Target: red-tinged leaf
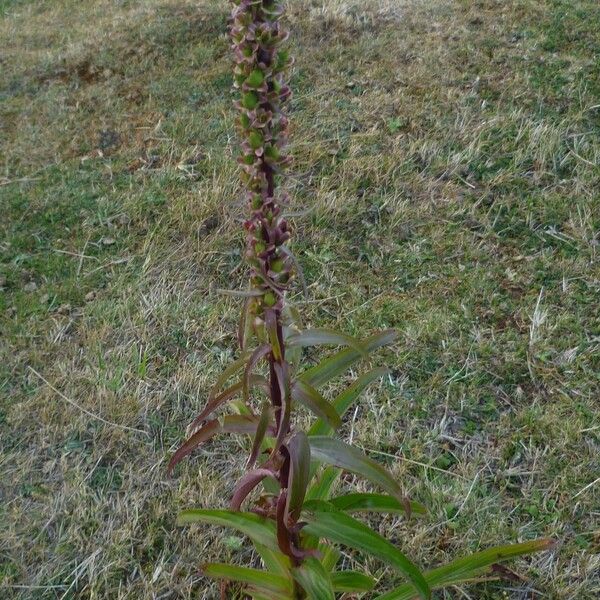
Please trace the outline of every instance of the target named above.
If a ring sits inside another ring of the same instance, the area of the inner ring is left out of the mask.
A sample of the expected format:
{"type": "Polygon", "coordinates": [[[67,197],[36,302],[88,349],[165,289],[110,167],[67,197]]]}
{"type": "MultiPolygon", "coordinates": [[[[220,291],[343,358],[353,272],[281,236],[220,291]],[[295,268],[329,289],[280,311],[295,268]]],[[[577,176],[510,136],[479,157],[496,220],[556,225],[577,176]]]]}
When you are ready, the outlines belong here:
{"type": "Polygon", "coordinates": [[[255,416],[245,415],[227,415],[222,418],[222,430],[231,433],[254,435],[257,429],[259,421],[255,416]]]}
{"type": "Polygon", "coordinates": [[[278,324],[277,316],[274,310],[267,309],[264,314],[265,322],[265,326],[271,347],[271,350],[274,358],[278,361],[282,359],[282,354],[278,332],[278,324]]]}
{"type": "Polygon", "coordinates": [[[267,344],[263,344],[255,349],[250,356],[246,365],[243,381],[243,390],[244,400],[247,401],[249,396],[249,390],[252,372],[257,363],[271,352],[271,347],[267,344]]]}
{"type": "MultiPolygon", "coordinates": [[[[555,542],[550,539],[541,539],[522,543],[491,548],[453,561],[445,565],[429,571],[423,574],[431,589],[438,589],[446,586],[469,582],[476,578],[486,574],[494,564],[517,557],[551,549],[555,542]]],[[[416,593],[414,587],[410,584],[405,584],[380,596],[375,600],[412,600],[416,593]]]]}
{"type": "Polygon", "coordinates": [[[262,468],[247,472],[239,481],[236,486],[231,500],[230,507],[233,510],[240,510],[241,504],[257,485],[258,485],[267,477],[273,476],[273,472],[267,469],[262,468]]]}
{"type": "MultiPolygon", "coordinates": [[[[205,420],[212,413],[235,397],[243,388],[243,381],[239,381],[225,390],[220,394],[207,403],[207,404],[198,416],[195,418],[190,427],[193,429],[205,420]]],[[[261,387],[268,392],[268,383],[264,377],[257,375],[252,375],[250,378],[249,385],[253,387],[261,387]]]]}
{"type": "Polygon", "coordinates": [[[254,513],[224,510],[214,509],[188,509],[181,512],[177,519],[177,525],[184,525],[202,522],[234,529],[246,535],[255,542],[272,550],[278,551],[275,527],[273,522],[254,513]]]}
{"type": "Polygon", "coordinates": [[[290,423],[291,413],[290,385],[289,376],[289,369],[287,363],[274,363],[274,372],[276,376],[280,390],[282,405],[280,413],[280,420],[278,424],[278,428],[277,437],[274,446],[274,451],[278,450],[288,432],[290,423]]]}
{"type": "Polygon", "coordinates": [[[215,290],[219,293],[230,296],[248,298],[259,297],[264,294],[259,290],[233,290],[218,288],[215,290]]]}
{"type": "Polygon", "coordinates": [[[247,465],[249,467],[253,467],[260,452],[261,446],[263,441],[273,414],[267,401],[265,401],[262,406],[260,418],[256,430],[249,459],[247,465]]]}
{"type": "Polygon", "coordinates": [[[288,493],[288,501],[286,509],[286,521],[296,522],[300,516],[310,476],[310,448],[306,434],[301,431],[297,431],[290,439],[286,445],[290,460],[290,469],[288,493]]]}
{"type": "MultiPolygon", "coordinates": [[[[401,502],[395,497],[383,494],[369,493],[351,493],[329,499],[330,503],[339,510],[346,512],[369,512],[397,514],[406,514],[406,507],[405,502],[401,502]]],[[[410,512],[418,514],[426,514],[427,510],[422,504],[410,501],[410,512]]]]}
{"type": "Polygon", "coordinates": [[[400,500],[405,501],[401,488],[388,471],[378,463],[364,454],[361,450],[342,441],[328,436],[310,436],[309,441],[313,460],[336,466],[361,476],[373,483],[378,485],[400,500]]]}
{"type": "Polygon", "coordinates": [[[294,579],[299,583],[306,594],[307,600],[335,600],[330,574],[326,571],[320,562],[316,559],[311,557],[306,559],[301,565],[292,570],[294,579]]]}
{"type": "Polygon", "coordinates": [[[241,353],[240,357],[228,365],[218,378],[210,391],[207,403],[209,403],[217,396],[219,392],[228,380],[245,366],[251,353],[248,350],[241,353]]]}
{"type": "Polygon", "coordinates": [[[385,562],[407,577],[411,582],[421,597],[426,600],[430,599],[430,589],[421,572],[401,551],[384,538],[359,521],[330,507],[326,510],[317,510],[311,511],[303,517],[307,523],[303,529],[306,533],[357,549],[385,562]]]}
{"type": "Polygon", "coordinates": [[[217,420],[212,420],[207,423],[190,437],[174,454],[169,463],[167,470],[167,474],[171,474],[174,468],[182,459],[193,451],[197,446],[211,438],[221,430],[221,426],[217,420]]]}
{"type": "Polygon", "coordinates": [[[319,417],[335,430],[341,426],[341,419],[334,407],[314,388],[299,378],[293,384],[291,390],[291,396],[293,400],[299,402],[308,408],[318,417],[319,417]]]}
{"type": "Polygon", "coordinates": [[[293,253],[285,245],[281,245],[280,249],[283,253],[289,257],[292,262],[295,272],[301,284],[303,292],[304,297],[307,298],[308,296],[308,288],[302,267],[301,265],[293,253]]]}
{"type": "Polygon", "coordinates": [[[302,347],[320,345],[341,345],[350,347],[362,355],[366,355],[367,351],[361,342],[350,336],[330,329],[318,328],[303,331],[292,335],[287,339],[287,343],[291,346],[298,346],[302,347]]]}
{"type": "MultiPolygon", "coordinates": [[[[326,383],[335,377],[341,374],[354,363],[363,357],[361,353],[352,348],[341,351],[325,359],[315,366],[303,372],[300,376],[302,380],[316,388],[326,383]]],[[[395,330],[387,330],[361,341],[363,348],[369,353],[381,347],[392,343],[397,337],[395,330]]]]}
{"type": "MultiPolygon", "coordinates": [[[[265,571],[232,565],[217,563],[209,563],[202,566],[201,570],[203,574],[209,577],[217,579],[224,579],[254,586],[254,588],[268,593],[274,593],[286,595],[287,598],[292,592],[292,585],[290,580],[278,575],[265,571]]],[[[273,598],[273,595],[267,597],[273,598]]]]}
{"type": "Polygon", "coordinates": [[[241,313],[237,332],[238,342],[242,351],[245,351],[248,337],[250,329],[250,319],[248,318],[251,300],[252,299],[246,299],[244,302],[241,313]]]}
{"type": "Polygon", "coordinates": [[[331,578],[334,591],[339,592],[358,593],[371,591],[374,587],[376,583],[374,579],[362,573],[354,571],[341,571],[343,572],[332,573],[331,578]]]}

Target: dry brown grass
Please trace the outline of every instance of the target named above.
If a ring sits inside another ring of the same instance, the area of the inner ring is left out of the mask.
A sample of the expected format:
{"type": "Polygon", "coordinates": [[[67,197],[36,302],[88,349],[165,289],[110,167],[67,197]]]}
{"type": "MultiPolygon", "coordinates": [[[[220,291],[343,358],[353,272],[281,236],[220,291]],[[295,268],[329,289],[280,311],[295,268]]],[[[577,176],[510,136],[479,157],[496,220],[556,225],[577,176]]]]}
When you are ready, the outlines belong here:
{"type": "MultiPolygon", "coordinates": [[[[598,161],[598,9],[595,3],[531,0],[510,2],[297,0],[289,8],[296,62],[292,119],[295,166],[289,186],[298,205],[314,209],[296,222],[295,247],[309,279],[309,301],[297,299],[308,322],[363,333],[396,326],[402,337],[388,358],[394,377],[366,395],[345,433],[389,465],[412,496],[431,507],[431,517],[418,523],[384,518],[379,528],[424,566],[494,543],[551,535],[559,540],[558,550],[514,565],[523,583],[451,590],[439,597],[592,599],[600,593],[598,541],[598,386],[598,161]]],[[[198,575],[198,563],[211,559],[256,560],[245,541],[213,529],[175,529],[175,516],[182,507],[225,505],[246,449],[240,439],[223,439],[207,446],[168,480],[164,466],[215,377],[233,355],[238,301],[217,295],[214,288],[241,286],[239,217],[224,2],[181,0],[0,2],[2,158],[0,201],[5,211],[1,249],[0,486],[0,594],[4,598],[215,598],[216,587],[198,575]]],[[[392,574],[373,562],[372,573],[389,583],[392,574]]]]}

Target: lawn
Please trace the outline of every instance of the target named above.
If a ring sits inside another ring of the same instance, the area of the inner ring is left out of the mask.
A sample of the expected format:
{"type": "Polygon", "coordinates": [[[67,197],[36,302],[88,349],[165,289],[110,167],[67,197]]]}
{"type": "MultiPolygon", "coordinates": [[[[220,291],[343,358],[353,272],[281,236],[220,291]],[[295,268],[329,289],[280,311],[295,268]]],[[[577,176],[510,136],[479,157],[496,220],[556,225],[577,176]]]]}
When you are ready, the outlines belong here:
{"type": "MultiPolygon", "coordinates": [[[[363,336],[389,326],[397,328],[400,340],[377,359],[393,368],[391,376],[368,391],[342,432],[393,471],[411,497],[431,509],[424,520],[386,517],[372,523],[424,567],[494,544],[550,536],[557,540],[556,550],[511,563],[512,580],[451,589],[437,598],[508,599],[592,599],[600,596],[600,7],[597,0],[290,0],[288,16],[294,64],[290,117],[293,166],[287,186],[296,208],[293,245],[308,283],[308,295],[292,294],[307,323],[363,336]]],[[[225,506],[248,446],[236,437],[210,442],[166,477],[166,463],[205,400],[210,384],[235,353],[240,299],[219,295],[216,288],[244,286],[243,246],[227,29],[228,4],[223,0],[0,0],[0,596],[4,599],[218,599],[218,589],[197,568],[205,560],[254,561],[247,541],[220,529],[175,527],[176,512],[187,506],[225,506]]],[[[385,587],[397,581],[391,571],[374,561],[367,566],[385,587]]],[[[356,557],[348,550],[342,558],[350,566],[356,557]]],[[[349,476],[342,485],[362,486],[349,476]]]]}

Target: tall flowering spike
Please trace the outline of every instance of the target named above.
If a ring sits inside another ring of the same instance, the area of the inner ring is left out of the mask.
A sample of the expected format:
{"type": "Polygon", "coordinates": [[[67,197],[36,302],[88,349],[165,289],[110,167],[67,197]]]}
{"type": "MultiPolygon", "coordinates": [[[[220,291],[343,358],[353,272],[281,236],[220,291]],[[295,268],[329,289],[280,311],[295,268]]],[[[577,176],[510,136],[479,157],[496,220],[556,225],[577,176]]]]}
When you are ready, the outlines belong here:
{"type": "Polygon", "coordinates": [[[268,336],[264,331],[265,311],[273,309],[278,323],[283,306],[283,298],[291,277],[292,262],[281,247],[290,237],[288,224],[281,215],[281,207],[287,204],[286,196],[276,191],[277,180],[282,170],[290,161],[286,153],[288,121],[282,108],[290,96],[290,90],[284,78],[291,63],[288,52],[281,46],[288,36],[280,21],[283,11],[282,0],[234,0],[231,29],[232,46],[236,62],[234,70],[234,84],[240,93],[236,105],[239,111],[239,127],[242,140],[239,161],[242,168],[241,178],[246,189],[249,217],[245,225],[247,232],[246,258],[251,268],[251,283],[254,290],[261,293],[250,304],[254,330],[260,340],[265,342],[268,336]]]}

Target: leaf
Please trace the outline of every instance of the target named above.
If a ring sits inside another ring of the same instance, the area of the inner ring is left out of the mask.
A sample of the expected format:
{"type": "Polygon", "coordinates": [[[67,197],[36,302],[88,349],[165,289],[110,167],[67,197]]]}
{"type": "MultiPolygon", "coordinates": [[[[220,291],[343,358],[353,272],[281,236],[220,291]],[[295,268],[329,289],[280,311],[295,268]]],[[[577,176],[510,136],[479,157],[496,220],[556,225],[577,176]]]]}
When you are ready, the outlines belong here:
{"type": "Polygon", "coordinates": [[[302,565],[293,569],[292,572],[294,577],[306,593],[307,600],[335,600],[335,597],[330,576],[318,560],[312,557],[305,559],[302,565]]]}
{"type": "Polygon", "coordinates": [[[254,541],[272,550],[278,551],[275,530],[275,526],[273,522],[254,513],[215,509],[188,509],[181,512],[177,519],[177,525],[183,525],[201,522],[225,527],[229,527],[238,531],[246,535],[254,541]]]}
{"type": "MultiPolygon", "coordinates": [[[[383,367],[374,369],[360,376],[353,384],[335,398],[331,403],[335,409],[341,419],[347,410],[365,388],[373,381],[380,378],[390,372],[387,368],[383,367]]],[[[308,433],[310,435],[327,435],[332,431],[329,425],[322,420],[317,420],[311,427],[308,433]]]]}
{"type": "Polygon", "coordinates": [[[201,567],[202,573],[207,576],[217,579],[224,579],[239,582],[248,585],[252,585],[267,592],[274,592],[284,594],[289,594],[293,590],[289,580],[279,575],[255,569],[219,563],[208,563],[201,567]]]}
{"type": "Polygon", "coordinates": [[[349,346],[363,356],[367,354],[366,348],[356,339],[348,335],[330,329],[318,328],[303,331],[292,335],[287,339],[287,343],[291,346],[298,346],[302,347],[320,345],[338,345],[349,346]]]}
{"type": "Polygon", "coordinates": [[[246,364],[247,360],[250,355],[250,351],[245,351],[241,353],[240,357],[228,365],[218,378],[210,391],[207,403],[209,403],[217,396],[219,391],[232,376],[240,370],[246,364]]]}
{"type": "Polygon", "coordinates": [[[354,571],[344,571],[342,572],[332,573],[331,577],[333,588],[335,592],[368,592],[375,586],[376,582],[374,579],[362,573],[354,571]]]}
{"type": "MultiPolygon", "coordinates": [[[[355,349],[351,348],[339,352],[325,359],[315,366],[303,372],[300,376],[302,380],[316,388],[326,383],[335,377],[341,374],[355,362],[364,356],[355,349]]],[[[392,343],[397,337],[395,330],[387,330],[372,336],[360,342],[362,346],[368,354],[385,345],[392,343]]]]}
{"type": "Polygon", "coordinates": [[[272,348],[267,344],[262,344],[253,351],[246,364],[242,385],[244,400],[248,400],[250,383],[251,381],[252,371],[258,362],[267,355],[268,355],[272,348]]]}
{"type": "Polygon", "coordinates": [[[341,473],[341,470],[327,465],[318,476],[306,495],[308,499],[326,500],[329,494],[330,489],[335,481],[341,473]]]}
{"type": "Polygon", "coordinates": [[[280,343],[278,332],[278,322],[277,316],[274,310],[268,309],[264,312],[265,327],[268,334],[272,353],[275,360],[280,361],[282,357],[282,353],[280,343]]]}
{"type": "Polygon", "coordinates": [[[290,519],[295,523],[298,519],[301,512],[309,481],[311,456],[309,443],[306,434],[301,431],[297,431],[290,439],[286,446],[289,454],[290,464],[289,485],[286,512],[286,520],[290,519]]]}
{"type": "Polygon", "coordinates": [[[381,465],[370,458],[357,448],[337,439],[326,436],[310,436],[309,440],[311,448],[311,456],[315,460],[332,465],[362,476],[371,482],[378,485],[400,500],[404,500],[402,489],[390,474],[381,465]]]}
{"type": "MultiPolygon", "coordinates": [[[[240,381],[225,390],[220,394],[209,401],[199,415],[195,418],[190,427],[195,428],[212,413],[237,395],[243,388],[244,382],[240,381]]],[[[261,387],[264,389],[268,390],[268,383],[264,377],[257,375],[252,375],[250,378],[249,385],[253,387],[261,387]]]]}
{"type": "Polygon", "coordinates": [[[175,467],[183,458],[191,453],[197,446],[211,438],[221,430],[221,424],[216,420],[211,420],[184,442],[175,453],[170,460],[167,469],[167,474],[170,475],[175,467]]]}
{"type": "Polygon", "coordinates": [[[258,421],[255,416],[241,415],[226,415],[223,419],[223,423],[222,427],[223,431],[230,433],[245,434],[254,435],[258,426],[258,421]]]}
{"type": "Polygon", "coordinates": [[[279,386],[282,405],[280,411],[277,436],[274,445],[273,451],[277,451],[280,447],[288,433],[291,415],[290,386],[288,363],[284,362],[282,363],[274,363],[273,368],[279,386]]]}
{"type": "MultiPolygon", "coordinates": [[[[372,512],[395,513],[406,514],[406,508],[405,503],[401,502],[393,496],[383,494],[367,493],[351,493],[345,495],[336,497],[329,500],[330,503],[339,510],[347,512],[372,512]]],[[[411,513],[426,514],[427,510],[422,504],[410,501],[411,513]]]]}
{"type": "Polygon", "coordinates": [[[262,468],[249,471],[242,476],[236,485],[231,501],[230,506],[231,510],[239,510],[242,503],[255,487],[261,483],[266,478],[274,475],[272,471],[262,468]]]}
{"type": "MultiPolygon", "coordinates": [[[[436,589],[452,584],[463,583],[472,580],[474,576],[483,575],[487,569],[496,563],[520,556],[550,549],[554,546],[554,541],[550,539],[540,539],[517,544],[501,546],[485,550],[453,561],[445,565],[427,572],[424,576],[430,587],[436,589]]],[[[377,597],[376,600],[413,600],[415,593],[415,588],[409,584],[405,584],[393,590],[377,597]]]]}
{"type": "Polygon", "coordinates": [[[426,600],[430,598],[430,589],[418,568],[397,548],[385,539],[362,523],[347,515],[332,508],[326,511],[316,510],[304,516],[307,523],[303,530],[309,534],[324,538],[357,549],[383,561],[393,567],[408,578],[419,592],[420,596],[426,600]]]}
{"type": "Polygon", "coordinates": [[[289,578],[290,574],[291,564],[289,558],[279,551],[272,550],[261,545],[262,544],[254,543],[256,550],[260,556],[265,567],[268,571],[289,578]]]}
{"type": "Polygon", "coordinates": [[[325,421],[331,428],[338,429],[341,425],[341,420],[335,408],[314,388],[299,378],[292,384],[291,393],[292,399],[302,404],[308,408],[319,417],[325,421]]]}
{"type": "Polygon", "coordinates": [[[247,467],[252,467],[255,463],[257,458],[269,424],[272,415],[268,401],[263,401],[260,418],[256,429],[256,433],[254,438],[250,456],[247,463],[247,467]]]}

